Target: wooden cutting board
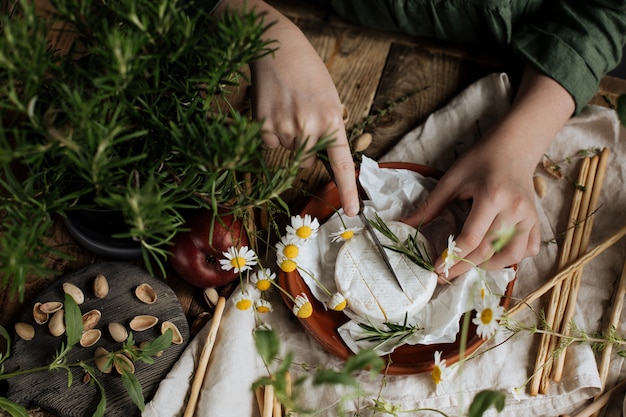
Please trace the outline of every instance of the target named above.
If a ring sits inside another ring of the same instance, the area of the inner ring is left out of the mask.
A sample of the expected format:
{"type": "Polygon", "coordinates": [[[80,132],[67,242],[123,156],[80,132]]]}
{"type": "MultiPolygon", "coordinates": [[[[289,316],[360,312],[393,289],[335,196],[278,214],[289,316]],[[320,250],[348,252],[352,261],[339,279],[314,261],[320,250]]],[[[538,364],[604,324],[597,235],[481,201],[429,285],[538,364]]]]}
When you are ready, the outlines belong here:
{"type": "MultiPolygon", "coordinates": [[[[5,371],[11,371],[19,368],[24,369],[48,365],[66,340],[65,335],[55,337],[50,334],[47,324],[39,325],[34,322],[32,311],[35,302],[63,301],[64,295],[62,284],[68,281],[82,289],[85,295],[85,302],[79,306],[83,313],[93,309],[101,310],[102,318],[96,327],[102,331],[102,338],[94,346],[87,348],[76,345],[67,357],[69,364],[93,358],[96,347],[101,346],[110,351],[118,350],[122,344],[114,341],[108,333],[107,326],[110,321],[124,324],[130,332],[128,323],[136,315],[150,315],[158,317],[159,323],[153,328],[140,332],[132,332],[136,344],[160,336],[160,323],[167,320],[171,321],[179,328],[184,339],[183,345],[170,345],[150,366],[139,361],[135,363],[136,370],[135,374],[141,385],[146,403],[155,393],[158,385],[178,359],[189,339],[189,327],[181,306],[174,292],[164,281],[152,277],[144,270],[134,265],[123,262],[108,262],[94,264],[62,277],[38,295],[30,305],[25,307],[21,320],[35,326],[35,337],[29,341],[25,341],[16,336],[11,358],[6,362],[5,371]],[[153,304],[145,304],[135,297],[135,288],[141,283],[149,283],[157,293],[157,301],[153,304]],[[94,297],[92,286],[93,281],[97,274],[104,274],[109,282],[110,292],[104,299],[94,297]]],[[[83,370],[78,366],[73,372],[73,384],[68,388],[68,375],[64,370],[39,372],[9,380],[8,398],[27,407],[38,406],[61,417],[81,417],[92,415],[100,399],[99,389],[95,383],[83,383],[83,370]]],[[[118,374],[114,371],[108,375],[97,372],[98,381],[105,387],[107,405],[105,415],[130,417],[140,413],[128,395],[118,374]]]]}

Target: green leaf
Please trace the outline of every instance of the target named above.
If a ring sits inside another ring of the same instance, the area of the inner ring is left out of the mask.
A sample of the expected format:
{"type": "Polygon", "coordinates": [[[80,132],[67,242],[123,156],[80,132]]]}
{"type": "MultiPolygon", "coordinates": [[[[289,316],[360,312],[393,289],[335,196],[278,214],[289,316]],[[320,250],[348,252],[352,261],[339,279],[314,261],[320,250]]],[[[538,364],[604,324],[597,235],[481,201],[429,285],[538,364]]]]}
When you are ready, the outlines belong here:
{"type": "Polygon", "coordinates": [[[478,393],[474,398],[469,408],[468,417],[482,417],[485,411],[493,405],[499,413],[504,409],[505,404],[506,394],[499,391],[486,390],[478,393]]]}
{"type": "Polygon", "coordinates": [[[255,343],[256,349],[262,358],[265,364],[270,364],[278,354],[280,345],[278,336],[273,330],[267,329],[257,329],[254,334],[255,334],[255,343]]]}
{"type": "Polygon", "coordinates": [[[3,410],[9,413],[13,417],[28,417],[29,415],[27,410],[23,407],[16,403],[11,401],[4,397],[0,397],[0,410],[3,410]]]}
{"type": "Polygon", "coordinates": [[[141,347],[141,351],[144,356],[153,356],[169,347],[171,345],[173,333],[171,329],[168,329],[166,332],[155,339],[150,341],[146,343],[141,347]]]}
{"type": "Polygon", "coordinates": [[[6,352],[4,356],[1,352],[0,355],[0,363],[2,363],[6,358],[10,357],[11,347],[11,339],[10,335],[6,329],[1,325],[0,326],[0,336],[6,340],[6,352]]]}
{"type": "Polygon", "coordinates": [[[317,385],[324,384],[331,384],[349,386],[357,388],[358,387],[358,383],[355,378],[348,373],[344,372],[339,372],[329,369],[323,369],[316,373],[313,379],[313,384],[317,385]]]}
{"type": "Polygon", "coordinates": [[[384,361],[372,350],[360,350],[357,354],[352,356],[347,359],[344,366],[344,370],[347,372],[352,372],[364,369],[369,368],[374,372],[377,373],[384,368],[384,361]]]}
{"type": "Polygon", "coordinates": [[[617,102],[617,112],[619,119],[623,126],[626,126],[626,94],[623,94],[618,97],[617,102]]]}
{"type": "Polygon", "coordinates": [[[123,371],[121,378],[123,383],[130,397],[134,404],[136,404],[140,411],[143,411],[145,407],[145,402],[141,386],[139,382],[134,374],[127,371],[123,371]]]}
{"type": "Polygon", "coordinates": [[[100,392],[100,400],[96,409],[93,415],[93,417],[103,417],[105,412],[106,406],[106,394],[104,388],[100,382],[96,379],[94,374],[90,372],[91,377],[98,387],[100,392]]]}
{"type": "Polygon", "coordinates": [[[67,343],[69,347],[73,346],[79,342],[84,329],[82,319],[82,315],[80,309],[74,299],[69,294],[65,294],[64,307],[65,312],[64,316],[66,328],[67,343]]]}

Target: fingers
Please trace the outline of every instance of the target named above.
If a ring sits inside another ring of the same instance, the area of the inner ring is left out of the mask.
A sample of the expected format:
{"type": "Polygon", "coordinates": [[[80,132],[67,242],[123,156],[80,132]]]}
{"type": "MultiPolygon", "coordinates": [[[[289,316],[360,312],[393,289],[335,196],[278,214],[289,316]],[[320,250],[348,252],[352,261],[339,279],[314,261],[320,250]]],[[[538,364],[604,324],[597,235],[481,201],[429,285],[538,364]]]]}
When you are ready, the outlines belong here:
{"type": "Polygon", "coordinates": [[[429,222],[435,218],[454,198],[453,190],[448,188],[445,181],[441,181],[438,185],[415,210],[400,220],[412,226],[417,228],[421,225],[429,222]]]}
{"type": "Polygon", "coordinates": [[[332,141],[327,148],[328,155],[337,185],[342,206],[346,215],[351,216],[358,214],[359,206],[354,162],[346,134],[341,107],[335,112],[322,112],[314,118],[310,116],[307,121],[298,123],[287,120],[265,119],[263,126],[262,140],[268,148],[273,149],[281,146],[290,151],[294,151],[303,148],[304,156],[301,165],[304,169],[310,167],[315,163],[316,155],[312,150],[320,138],[332,135],[332,141]]]}
{"type": "MultiPolygon", "coordinates": [[[[461,233],[456,240],[456,247],[461,250],[457,254],[459,259],[455,265],[448,269],[448,280],[453,279],[466,272],[476,265],[487,270],[496,270],[511,266],[526,257],[533,256],[538,253],[540,244],[540,235],[538,222],[531,212],[525,218],[507,218],[506,214],[496,212],[492,209],[488,212],[473,208],[461,233]]],[[[436,265],[436,273],[445,274],[445,265],[436,265]]]]}

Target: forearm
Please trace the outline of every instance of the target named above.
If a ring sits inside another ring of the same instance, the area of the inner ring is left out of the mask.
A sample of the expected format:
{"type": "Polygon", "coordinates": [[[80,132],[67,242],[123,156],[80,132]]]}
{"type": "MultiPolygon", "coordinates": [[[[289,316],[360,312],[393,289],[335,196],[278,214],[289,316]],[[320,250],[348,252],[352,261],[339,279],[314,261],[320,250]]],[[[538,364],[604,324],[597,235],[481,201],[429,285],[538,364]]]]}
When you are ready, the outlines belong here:
{"type": "Polygon", "coordinates": [[[509,161],[513,155],[515,159],[513,169],[520,169],[522,174],[531,174],[535,167],[558,132],[572,115],[575,109],[575,102],[571,95],[558,83],[531,66],[527,66],[511,109],[505,118],[489,133],[486,144],[492,152],[496,152],[501,156],[498,160],[509,161]]]}

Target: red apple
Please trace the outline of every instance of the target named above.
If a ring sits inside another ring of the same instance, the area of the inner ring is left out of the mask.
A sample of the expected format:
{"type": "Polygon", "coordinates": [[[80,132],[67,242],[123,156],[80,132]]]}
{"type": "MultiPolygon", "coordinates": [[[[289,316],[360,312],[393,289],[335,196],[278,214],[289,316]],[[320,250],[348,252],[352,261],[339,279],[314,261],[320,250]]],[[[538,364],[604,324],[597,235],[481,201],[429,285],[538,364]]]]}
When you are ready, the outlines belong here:
{"type": "Polygon", "coordinates": [[[186,220],[185,226],[189,231],[178,232],[173,239],[173,247],[169,258],[171,266],[181,278],[193,285],[202,288],[221,286],[231,282],[239,276],[233,270],[227,271],[222,269],[219,260],[226,257],[222,254],[233,246],[238,248],[249,244],[248,239],[241,222],[230,214],[216,216],[208,209],[199,209],[186,220]]]}

